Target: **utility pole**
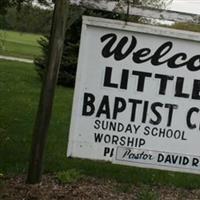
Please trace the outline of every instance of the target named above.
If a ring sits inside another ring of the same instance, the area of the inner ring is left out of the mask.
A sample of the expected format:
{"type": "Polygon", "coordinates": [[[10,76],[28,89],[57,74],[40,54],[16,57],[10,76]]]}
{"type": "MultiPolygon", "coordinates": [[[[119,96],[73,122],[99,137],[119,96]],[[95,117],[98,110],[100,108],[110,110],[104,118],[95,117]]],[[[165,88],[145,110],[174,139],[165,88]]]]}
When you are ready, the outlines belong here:
{"type": "Polygon", "coordinates": [[[40,182],[42,174],[43,168],[44,153],[47,137],[48,129],[51,117],[54,96],[57,80],[62,55],[64,39],[65,35],[66,10],[67,6],[67,0],[55,0],[55,4],[51,30],[50,45],[49,52],[48,63],[44,80],[41,92],[39,105],[37,115],[35,122],[33,133],[33,138],[32,142],[31,155],[29,166],[27,179],[27,183],[34,184],[40,182]]]}

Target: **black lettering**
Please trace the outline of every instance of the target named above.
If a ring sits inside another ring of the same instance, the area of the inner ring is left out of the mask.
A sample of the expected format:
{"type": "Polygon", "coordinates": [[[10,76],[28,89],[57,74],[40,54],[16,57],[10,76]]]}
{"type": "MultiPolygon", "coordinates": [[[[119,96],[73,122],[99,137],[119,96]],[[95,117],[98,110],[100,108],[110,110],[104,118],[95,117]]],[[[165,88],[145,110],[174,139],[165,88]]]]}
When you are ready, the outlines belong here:
{"type": "Polygon", "coordinates": [[[115,135],[113,135],[112,141],[112,145],[113,144],[117,145],[119,140],[119,137],[115,135]]]}
{"type": "Polygon", "coordinates": [[[113,119],[117,119],[117,114],[124,111],[126,108],[126,102],[123,98],[117,97],[116,96],[115,100],[113,114],[113,119]]]}
{"type": "Polygon", "coordinates": [[[159,107],[163,107],[163,104],[159,102],[156,102],[151,105],[151,109],[155,115],[157,119],[156,120],[150,119],[150,121],[149,121],[151,124],[156,125],[160,124],[160,123],[162,119],[162,117],[160,113],[158,112],[156,108],[159,107]]]}
{"type": "Polygon", "coordinates": [[[110,143],[111,141],[111,136],[107,134],[105,135],[104,136],[104,142],[106,143],[110,143]]]}
{"type": "Polygon", "coordinates": [[[107,119],[110,119],[110,112],[109,101],[109,97],[105,95],[104,97],[103,95],[103,98],[100,104],[99,108],[97,112],[96,117],[99,117],[103,114],[105,114],[107,119]]]}
{"type": "Polygon", "coordinates": [[[200,80],[194,80],[193,89],[192,95],[192,99],[199,100],[200,98],[200,80]]]}
{"type": "Polygon", "coordinates": [[[159,61],[159,59],[163,57],[171,50],[173,46],[172,42],[168,42],[170,41],[167,42],[163,44],[157,49],[152,57],[151,62],[153,65],[157,66],[163,64],[169,60],[159,61]]]}
{"type": "Polygon", "coordinates": [[[94,128],[98,130],[99,128],[100,130],[100,127],[101,121],[99,120],[95,120],[95,123],[94,128]]]}
{"type": "MultiPolygon", "coordinates": [[[[183,163],[183,165],[187,165],[189,162],[189,158],[187,157],[183,157],[182,165],[183,163]]],[[[180,163],[179,162],[179,164],[180,164],[180,163]]]]}
{"type": "Polygon", "coordinates": [[[118,125],[117,131],[120,132],[122,132],[124,129],[124,125],[123,124],[119,122],[118,125]]]}
{"type": "Polygon", "coordinates": [[[108,128],[108,121],[104,121],[103,119],[102,124],[102,130],[107,130],[108,128]]]}
{"type": "Polygon", "coordinates": [[[83,105],[82,114],[84,116],[89,116],[93,115],[94,111],[95,113],[95,108],[94,104],[95,100],[95,96],[93,94],[89,93],[84,93],[83,105]]]}
{"type": "Polygon", "coordinates": [[[193,168],[194,167],[198,167],[199,161],[199,159],[197,158],[193,158],[192,163],[193,168]]]}
{"type": "Polygon", "coordinates": [[[167,86],[167,82],[170,80],[173,80],[174,78],[174,76],[171,76],[159,74],[155,74],[155,78],[156,78],[160,79],[160,83],[159,94],[161,95],[165,95],[167,86]]]}
{"type": "Polygon", "coordinates": [[[114,43],[116,42],[117,38],[116,34],[110,33],[111,34],[107,34],[101,37],[101,42],[105,42],[103,41],[110,39],[106,45],[104,47],[102,51],[102,53],[103,57],[107,58],[113,55],[114,53],[114,59],[118,61],[122,60],[128,56],[133,50],[135,47],[137,43],[137,41],[135,37],[133,35],[132,38],[131,43],[126,51],[123,50],[124,46],[126,45],[128,41],[128,37],[124,37],[120,40],[115,48],[113,48],[114,43]],[[113,50],[110,49],[112,48],[113,50]],[[125,53],[122,53],[123,52],[125,53]]]}
{"type": "Polygon", "coordinates": [[[127,137],[123,136],[119,138],[121,139],[120,140],[119,144],[122,146],[124,146],[126,142],[126,138],[127,137]]]}
{"type": "Polygon", "coordinates": [[[144,88],[145,80],[146,77],[150,77],[153,75],[150,73],[138,71],[133,71],[132,74],[138,76],[138,80],[137,91],[143,92],[144,88]]]}
{"type": "Polygon", "coordinates": [[[137,104],[142,104],[142,100],[130,99],[129,98],[129,102],[132,103],[132,108],[131,117],[131,121],[134,122],[135,120],[135,116],[137,104]]]}
{"type": "Polygon", "coordinates": [[[152,136],[157,136],[158,134],[158,129],[159,128],[156,127],[152,128],[151,133],[152,136]]]}
{"type": "Polygon", "coordinates": [[[104,156],[107,156],[107,154],[110,154],[110,148],[109,147],[105,147],[104,150],[104,156]]]}
{"type": "Polygon", "coordinates": [[[137,51],[138,52],[133,53],[133,58],[132,58],[134,62],[139,64],[147,61],[151,59],[151,57],[146,58],[144,59],[140,59],[143,58],[150,54],[151,52],[152,51],[148,48],[144,48],[137,51]]]}
{"type": "Polygon", "coordinates": [[[146,123],[147,114],[149,102],[147,101],[145,101],[144,104],[143,112],[142,119],[142,123],[146,123]]]}
{"type": "Polygon", "coordinates": [[[106,67],[105,71],[104,82],[103,86],[106,87],[118,88],[118,84],[114,83],[111,83],[112,69],[111,67],[106,67]]]}
{"type": "Polygon", "coordinates": [[[103,136],[103,134],[95,133],[94,132],[94,137],[95,143],[101,143],[103,136]]]}
{"type": "Polygon", "coordinates": [[[177,77],[176,87],[175,91],[176,89],[175,94],[176,97],[189,98],[189,94],[185,93],[183,93],[183,90],[184,78],[180,77],[177,77]]]}
{"type": "Polygon", "coordinates": [[[109,131],[116,131],[116,127],[117,123],[112,121],[110,122],[109,131]]]}
{"type": "Polygon", "coordinates": [[[150,133],[150,128],[151,127],[147,126],[143,129],[146,130],[142,133],[145,135],[149,135],[150,133]]]}
{"type": "Polygon", "coordinates": [[[124,132],[127,133],[127,132],[132,133],[132,128],[131,124],[128,124],[126,127],[124,132]]]}
{"type": "Polygon", "coordinates": [[[200,55],[196,55],[191,58],[187,60],[187,54],[183,52],[177,53],[169,58],[164,58],[171,50],[173,47],[173,43],[170,41],[168,41],[163,44],[157,48],[157,49],[151,57],[150,54],[152,52],[150,48],[142,48],[134,52],[133,52],[137,44],[137,39],[133,35],[131,39],[125,36],[123,37],[118,41],[117,40],[117,35],[113,33],[108,33],[110,34],[106,34],[101,37],[101,41],[102,43],[107,42],[103,48],[102,51],[102,55],[104,58],[108,58],[112,56],[114,56],[115,61],[120,61],[124,59],[130,55],[133,51],[132,57],[133,62],[140,64],[148,61],[151,60],[151,64],[155,66],[161,65],[165,63],[167,63],[168,67],[174,69],[174,68],[178,68],[184,66],[186,66],[189,71],[199,71],[200,69],[200,55]],[[128,41],[131,40],[130,42],[128,41]]]}
{"type": "Polygon", "coordinates": [[[188,128],[193,129],[197,128],[196,127],[196,124],[192,123],[191,121],[191,117],[194,112],[198,113],[199,112],[199,108],[193,107],[190,109],[188,110],[190,111],[188,111],[186,120],[188,128]]]}
{"type": "Polygon", "coordinates": [[[122,77],[121,82],[120,89],[127,89],[128,82],[129,70],[127,70],[123,69],[122,73],[122,77]]]}
{"type": "Polygon", "coordinates": [[[187,55],[184,53],[178,53],[176,54],[169,59],[168,62],[168,66],[171,68],[178,68],[183,66],[187,64],[187,62],[179,63],[179,64],[175,62],[179,59],[181,59],[183,61],[187,59],[187,55]]]}
{"type": "Polygon", "coordinates": [[[158,156],[157,162],[163,162],[164,160],[164,155],[159,153],[158,156]]]}
{"type": "Polygon", "coordinates": [[[191,71],[196,71],[200,70],[200,55],[195,55],[197,56],[194,56],[189,60],[187,64],[187,68],[191,71]],[[195,64],[197,61],[199,65],[195,66],[195,64]]]}
{"type": "Polygon", "coordinates": [[[178,105],[172,104],[165,104],[165,108],[169,108],[169,109],[168,117],[167,126],[171,126],[172,119],[173,117],[173,113],[174,109],[178,109],[178,105]]]}
{"type": "Polygon", "coordinates": [[[145,145],[145,140],[141,138],[140,140],[139,138],[139,143],[138,147],[140,147],[144,145],[145,145]]]}

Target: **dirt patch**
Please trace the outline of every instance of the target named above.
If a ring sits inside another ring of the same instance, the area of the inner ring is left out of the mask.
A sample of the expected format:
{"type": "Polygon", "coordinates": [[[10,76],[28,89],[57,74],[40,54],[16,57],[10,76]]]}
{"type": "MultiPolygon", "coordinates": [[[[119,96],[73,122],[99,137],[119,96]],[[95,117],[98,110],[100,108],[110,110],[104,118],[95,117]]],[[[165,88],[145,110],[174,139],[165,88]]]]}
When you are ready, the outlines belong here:
{"type": "Polygon", "coordinates": [[[174,188],[162,187],[157,187],[139,186],[124,184],[120,184],[112,181],[106,180],[107,181],[90,178],[85,178],[75,183],[67,184],[63,184],[58,181],[55,176],[45,175],[41,183],[34,185],[29,185],[25,184],[25,177],[23,176],[14,177],[10,178],[6,177],[2,178],[0,184],[0,200],[130,200],[148,199],[155,200],[153,199],[168,200],[194,200],[200,199],[200,190],[186,190],[174,188]]]}

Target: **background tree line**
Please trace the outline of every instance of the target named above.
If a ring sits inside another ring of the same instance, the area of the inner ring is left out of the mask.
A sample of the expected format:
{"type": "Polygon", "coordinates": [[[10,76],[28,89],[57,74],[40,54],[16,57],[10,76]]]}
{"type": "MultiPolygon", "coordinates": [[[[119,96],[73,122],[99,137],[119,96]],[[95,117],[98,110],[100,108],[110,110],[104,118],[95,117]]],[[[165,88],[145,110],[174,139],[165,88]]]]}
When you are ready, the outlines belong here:
{"type": "Polygon", "coordinates": [[[20,10],[19,9],[18,11],[16,7],[12,7],[8,8],[6,14],[1,14],[0,17],[0,29],[11,30],[21,32],[35,33],[44,34],[48,34],[50,31],[52,14],[52,10],[48,9],[43,9],[37,6],[33,6],[33,5],[29,3],[27,4],[22,4],[20,10]]]}

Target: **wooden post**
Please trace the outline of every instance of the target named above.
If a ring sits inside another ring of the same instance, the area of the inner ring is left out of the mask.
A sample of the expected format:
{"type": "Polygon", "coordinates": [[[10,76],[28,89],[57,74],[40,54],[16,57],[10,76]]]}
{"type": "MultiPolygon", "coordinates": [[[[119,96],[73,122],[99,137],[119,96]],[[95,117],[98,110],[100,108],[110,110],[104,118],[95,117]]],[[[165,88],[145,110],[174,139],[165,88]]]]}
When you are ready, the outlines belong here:
{"type": "Polygon", "coordinates": [[[49,124],[51,117],[54,96],[57,79],[62,55],[64,39],[65,33],[66,9],[67,0],[56,0],[54,10],[51,33],[49,54],[48,63],[47,69],[42,88],[39,105],[37,115],[33,132],[33,139],[32,143],[31,156],[29,166],[27,179],[27,183],[34,184],[40,182],[42,174],[43,168],[43,164],[44,152],[46,141],[49,124]]]}

